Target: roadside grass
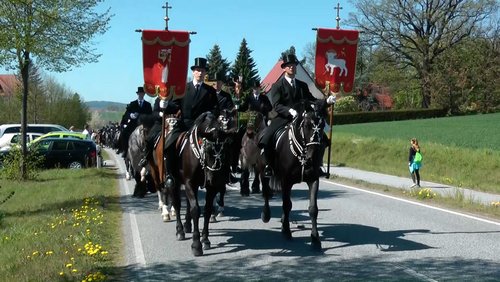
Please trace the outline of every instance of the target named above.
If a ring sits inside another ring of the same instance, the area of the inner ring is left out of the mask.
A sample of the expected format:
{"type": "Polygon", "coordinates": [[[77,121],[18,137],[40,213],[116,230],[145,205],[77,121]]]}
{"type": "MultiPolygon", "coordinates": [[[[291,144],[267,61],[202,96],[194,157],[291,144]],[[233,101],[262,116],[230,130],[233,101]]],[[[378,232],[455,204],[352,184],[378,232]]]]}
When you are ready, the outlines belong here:
{"type": "Polygon", "coordinates": [[[487,204],[480,203],[472,197],[465,196],[463,192],[458,189],[451,193],[446,195],[442,195],[430,192],[431,193],[428,197],[429,189],[424,187],[420,189],[410,189],[406,190],[389,186],[371,183],[365,181],[346,178],[333,175],[329,181],[335,182],[347,185],[354,186],[364,189],[379,191],[383,193],[428,204],[434,206],[445,208],[461,212],[469,213],[478,216],[500,220],[500,202],[495,202],[487,204]],[[418,193],[422,191],[423,195],[418,193]]]}
{"type": "Polygon", "coordinates": [[[459,117],[442,119],[421,120],[336,126],[333,129],[331,160],[332,164],[405,177],[409,177],[408,160],[409,141],[411,137],[417,137],[420,141],[424,158],[420,173],[423,180],[436,182],[453,186],[500,194],[500,131],[497,127],[500,122],[500,113],[487,115],[459,117]],[[452,139],[457,140],[452,146],[448,141],[452,139]],[[459,124],[468,125],[462,128],[459,124]],[[450,131],[453,123],[455,128],[450,131]]]}
{"type": "Polygon", "coordinates": [[[112,269],[120,262],[122,255],[120,246],[123,245],[121,233],[121,210],[119,204],[119,191],[116,173],[109,169],[96,169],[68,170],[55,169],[42,171],[36,181],[19,182],[2,180],[0,193],[3,195],[16,192],[11,198],[0,206],[0,212],[4,215],[0,220],[0,276],[2,281],[99,281],[110,280],[115,274],[112,269]]]}

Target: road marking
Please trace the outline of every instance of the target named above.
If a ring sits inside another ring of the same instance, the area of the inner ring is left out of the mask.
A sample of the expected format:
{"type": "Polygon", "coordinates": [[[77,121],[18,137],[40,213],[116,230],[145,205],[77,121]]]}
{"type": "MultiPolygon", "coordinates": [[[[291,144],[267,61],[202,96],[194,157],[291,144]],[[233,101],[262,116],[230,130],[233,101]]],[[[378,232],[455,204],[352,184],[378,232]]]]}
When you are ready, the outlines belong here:
{"type": "MultiPolygon", "coordinates": [[[[136,263],[142,266],[146,265],[146,262],[144,252],[141,241],[137,220],[135,213],[135,209],[127,212],[129,213],[130,226],[132,233],[132,237],[134,249],[136,263]]],[[[132,193],[129,190],[129,186],[124,178],[120,178],[120,189],[123,193],[121,194],[128,196],[132,193]]],[[[119,161],[113,152],[108,151],[108,154],[113,156],[115,161],[115,165],[119,168],[119,173],[124,173],[125,170],[124,163],[119,161]]]]}
{"type": "Polygon", "coordinates": [[[411,204],[428,208],[455,215],[475,220],[494,225],[500,226],[500,222],[498,222],[474,216],[453,211],[433,206],[421,203],[392,196],[384,194],[363,189],[331,181],[321,180],[322,182],[337,185],[346,188],[375,195],[400,201],[411,204]]]}

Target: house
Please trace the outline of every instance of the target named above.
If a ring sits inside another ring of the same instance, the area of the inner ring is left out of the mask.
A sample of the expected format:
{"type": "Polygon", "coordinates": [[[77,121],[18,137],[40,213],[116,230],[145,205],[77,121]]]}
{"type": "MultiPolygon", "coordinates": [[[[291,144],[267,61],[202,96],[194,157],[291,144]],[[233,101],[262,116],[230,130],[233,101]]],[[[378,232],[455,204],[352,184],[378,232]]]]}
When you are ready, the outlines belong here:
{"type": "Polygon", "coordinates": [[[0,74],[0,97],[9,97],[13,95],[16,89],[20,86],[18,80],[15,75],[5,74],[0,74]]]}
{"type": "MultiPolygon", "coordinates": [[[[273,84],[281,78],[284,74],[282,67],[281,69],[282,60],[278,60],[277,62],[271,70],[261,82],[261,87],[263,87],[263,91],[267,94],[270,90],[273,84]]],[[[316,86],[314,81],[302,65],[300,62],[297,66],[296,78],[304,82],[308,85],[309,89],[313,96],[319,99],[324,98],[323,94],[316,86]]]]}

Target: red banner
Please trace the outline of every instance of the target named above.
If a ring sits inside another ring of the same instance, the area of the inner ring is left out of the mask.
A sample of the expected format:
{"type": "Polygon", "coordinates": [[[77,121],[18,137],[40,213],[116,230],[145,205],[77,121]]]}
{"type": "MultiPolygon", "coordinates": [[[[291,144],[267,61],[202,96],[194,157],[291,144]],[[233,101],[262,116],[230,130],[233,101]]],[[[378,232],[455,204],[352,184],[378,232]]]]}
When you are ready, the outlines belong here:
{"type": "Polygon", "coordinates": [[[190,40],[188,32],[182,31],[152,30],[144,30],[142,33],[143,55],[144,87],[146,94],[153,97],[157,95],[164,98],[168,98],[172,96],[183,96],[185,91],[188,65],[189,55],[189,46],[190,40]]]}
{"type": "Polygon", "coordinates": [[[353,88],[355,73],[357,46],[359,36],[359,32],[355,30],[329,29],[319,28],[317,33],[315,71],[316,82],[320,89],[324,89],[328,83],[331,92],[336,93],[341,92],[341,85],[344,92],[351,92],[353,88]]]}

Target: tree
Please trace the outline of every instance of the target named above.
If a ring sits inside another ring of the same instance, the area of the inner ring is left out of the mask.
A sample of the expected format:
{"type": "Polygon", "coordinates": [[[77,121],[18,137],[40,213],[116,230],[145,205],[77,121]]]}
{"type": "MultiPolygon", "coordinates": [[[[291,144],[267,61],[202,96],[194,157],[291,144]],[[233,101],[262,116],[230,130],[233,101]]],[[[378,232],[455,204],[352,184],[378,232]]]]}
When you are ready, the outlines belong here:
{"type": "Polygon", "coordinates": [[[230,64],[227,61],[227,59],[223,58],[221,52],[220,47],[216,44],[215,44],[207,56],[207,60],[209,65],[209,70],[207,74],[209,78],[214,78],[216,73],[217,74],[223,74],[225,77],[228,73],[230,64]]]}
{"type": "Polygon", "coordinates": [[[409,0],[403,1],[381,0],[360,0],[353,3],[360,13],[351,14],[348,23],[363,31],[363,36],[368,38],[374,46],[387,48],[396,61],[403,63],[408,67],[414,68],[420,81],[422,101],[422,108],[428,108],[431,104],[431,83],[433,66],[444,51],[458,44],[482,27],[483,22],[498,11],[498,2],[494,0],[409,0]]]}
{"type": "MultiPolygon", "coordinates": [[[[0,65],[13,69],[17,69],[21,72],[23,89],[21,122],[22,126],[22,149],[23,159],[27,154],[26,145],[27,101],[29,87],[29,69],[33,59],[40,66],[48,70],[59,72],[68,70],[72,67],[79,66],[85,63],[97,62],[99,55],[92,47],[92,38],[107,31],[111,17],[109,8],[101,13],[94,11],[95,7],[104,0],[1,0],[0,5],[0,65]]],[[[24,177],[26,167],[22,160],[21,165],[21,173],[24,177]]]]}
{"type": "Polygon", "coordinates": [[[256,81],[260,81],[260,78],[256,69],[256,64],[251,56],[252,51],[248,47],[245,38],[243,38],[237,55],[234,63],[231,69],[231,77],[235,77],[242,76],[242,90],[245,92],[251,89],[251,85],[256,81]]]}

